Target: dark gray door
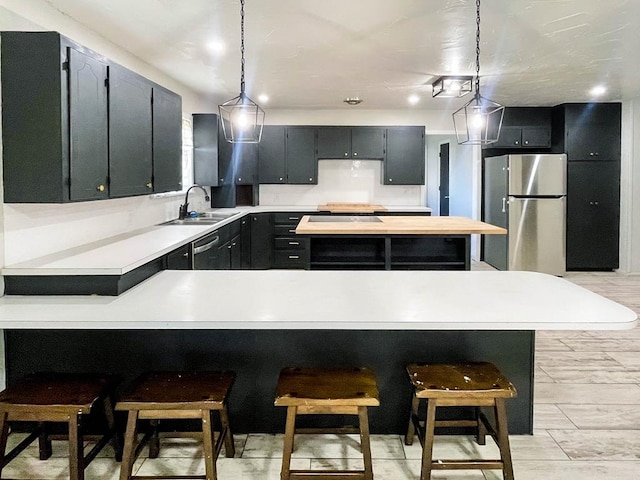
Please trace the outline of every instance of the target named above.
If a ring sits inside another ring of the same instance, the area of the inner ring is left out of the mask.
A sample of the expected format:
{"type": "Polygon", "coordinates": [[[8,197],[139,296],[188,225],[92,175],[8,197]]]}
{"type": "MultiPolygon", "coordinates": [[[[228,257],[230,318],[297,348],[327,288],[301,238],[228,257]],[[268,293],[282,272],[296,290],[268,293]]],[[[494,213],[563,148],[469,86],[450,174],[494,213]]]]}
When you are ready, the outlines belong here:
{"type": "Polygon", "coordinates": [[[287,183],[292,184],[317,184],[317,163],[315,153],[315,128],[311,127],[294,127],[287,128],[286,141],[286,155],[287,183]]]}
{"type": "Polygon", "coordinates": [[[153,192],[159,192],[178,191],[182,189],[182,106],[181,97],[173,92],[158,88],[153,88],[153,192]]]}
{"type": "Polygon", "coordinates": [[[100,199],[108,198],[108,139],[107,66],[95,59],[80,52],[69,48],[69,96],[70,156],[70,199],[74,201],[100,199]]]}
{"type": "Polygon", "coordinates": [[[271,268],[272,237],[271,232],[272,226],[270,213],[259,213],[250,215],[251,225],[250,224],[251,250],[251,269],[267,269],[271,268]]]}
{"type": "Polygon", "coordinates": [[[318,147],[317,158],[322,159],[342,159],[351,157],[351,127],[324,127],[317,129],[318,139],[318,147]]]}
{"type": "Polygon", "coordinates": [[[254,143],[239,143],[233,145],[234,179],[236,185],[248,185],[257,183],[258,171],[258,144],[254,143]]]}
{"type": "Polygon", "coordinates": [[[119,197],[152,193],[152,107],[151,103],[152,93],[152,86],[146,79],[118,65],[111,65],[109,69],[110,87],[109,103],[110,131],[109,139],[110,151],[109,168],[111,197],[119,197]]]}
{"type": "Polygon", "coordinates": [[[258,169],[259,183],[266,184],[281,184],[286,183],[285,156],[285,126],[277,126],[264,126],[262,138],[259,144],[258,151],[258,169]]]}
{"type": "Polygon", "coordinates": [[[352,158],[355,159],[361,158],[366,159],[383,159],[385,154],[386,141],[386,129],[381,127],[375,127],[366,126],[362,127],[353,127],[351,130],[352,152],[352,158]]]}
{"type": "Polygon", "coordinates": [[[439,201],[440,208],[439,212],[440,216],[449,216],[449,202],[450,196],[449,189],[450,151],[450,143],[440,144],[439,159],[440,157],[440,177],[439,192],[440,196],[439,201]]]}
{"type": "Polygon", "coordinates": [[[408,126],[401,127],[389,127],[387,130],[387,145],[386,158],[384,162],[384,170],[385,174],[384,181],[385,185],[424,185],[425,162],[424,147],[424,127],[408,126]]]}

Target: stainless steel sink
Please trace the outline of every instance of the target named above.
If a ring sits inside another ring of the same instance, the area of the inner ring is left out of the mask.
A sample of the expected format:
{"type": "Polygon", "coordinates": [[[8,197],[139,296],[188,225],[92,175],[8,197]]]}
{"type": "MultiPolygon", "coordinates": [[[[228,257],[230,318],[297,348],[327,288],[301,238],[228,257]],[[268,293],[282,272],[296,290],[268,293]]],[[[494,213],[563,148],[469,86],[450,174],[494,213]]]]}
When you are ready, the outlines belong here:
{"type": "Polygon", "coordinates": [[[351,216],[353,215],[344,216],[346,215],[313,215],[309,217],[309,222],[350,222],[354,223],[367,222],[381,222],[383,221],[376,216],[362,215],[351,216]]]}
{"type": "Polygon", "coordinates": [[[206,217],[189,217],[184,219],[176,219],[164,222],[160,225],[212,225],[222,221],[227,217],[220,218],[206,217]]]}

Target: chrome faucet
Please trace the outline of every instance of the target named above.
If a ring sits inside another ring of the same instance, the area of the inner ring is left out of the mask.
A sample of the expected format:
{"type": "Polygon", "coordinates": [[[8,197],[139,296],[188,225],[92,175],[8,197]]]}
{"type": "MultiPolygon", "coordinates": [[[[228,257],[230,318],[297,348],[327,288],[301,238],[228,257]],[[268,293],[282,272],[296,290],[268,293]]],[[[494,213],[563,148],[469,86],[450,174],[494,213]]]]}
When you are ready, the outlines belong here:
{"type": "Polygon", "coordinates": [[[188,199],[189,193],[192,189],[197,187],[202,190],[205,196],[205,201],[210,201],[210,198],[206,190],[202,186],[195,184],[188,188],[186,193],[185,198],[184,204],[180,206],[179,213],[179,219],[185,219],[188,215],[188,199]]]}

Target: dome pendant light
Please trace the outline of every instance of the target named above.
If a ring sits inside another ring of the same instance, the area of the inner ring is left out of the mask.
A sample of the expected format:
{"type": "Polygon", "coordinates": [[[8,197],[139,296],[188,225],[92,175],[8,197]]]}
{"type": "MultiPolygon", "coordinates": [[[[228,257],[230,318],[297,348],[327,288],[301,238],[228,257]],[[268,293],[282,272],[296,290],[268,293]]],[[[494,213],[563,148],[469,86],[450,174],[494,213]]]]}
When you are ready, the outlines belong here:
{"type": "Polygon", "coordinates": [[[498,141],[504,113],[504,106],[482,97],[480,93],[480,0],[476,0],[476,63],[475,94],[473,99],[452,114],[458,144],[481,145],[487,145],[498,141]]]}
{"type": "Polygon", "coordinates": [[[261,107],[247,96],[245,91],[244,27],[244,7],[245,1],[241,0],[241,72],[240,95],[226,102],[219,106],[219,113],[225,138],[228,142],[235,143],[260,143],[264,122],[265,112],[261,107]]]}

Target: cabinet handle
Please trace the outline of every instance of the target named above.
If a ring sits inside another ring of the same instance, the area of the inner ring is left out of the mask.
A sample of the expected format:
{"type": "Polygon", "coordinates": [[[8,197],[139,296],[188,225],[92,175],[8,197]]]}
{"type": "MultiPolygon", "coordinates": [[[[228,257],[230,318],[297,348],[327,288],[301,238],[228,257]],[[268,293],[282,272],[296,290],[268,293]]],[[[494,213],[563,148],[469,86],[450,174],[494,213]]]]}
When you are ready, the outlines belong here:
{"type": "Polygon", "coordinates": [[[506,199],[504,196],[502,199],[502,213],[506,213],[506,199]]]}
{"type": "Polygon", "coordinates": [[[291,241],[290,240],[289,245],[300,245],[300,243],[296,241],[291,241]]]}
{"type": "Polygon", "coordinates": [[[529,141],[524,141],[523,143],[526,145],[530,144],[529,143],[529,141]]]}
{"type": "Polygon", "coordinates": [[[309,181],[312,182],[313,180],[313,178],[311,177],[309,177],[309,181]]]}
{"type": "Polygon", "coordinates": [[[237,179],[239,182],[243,180],[242,179],[241,177],[237,177],[239,178],[237,179]]]}
{"type": "Polygon", "coordinates": [[[279,177],[279,181],[283,181],[283,177],[279,177]]]}
{"type": "Polygon", "coordinates": [[[146,182],[146,187],[150,189],[152,188],[152,184],[153,183],[149,182],[147,184],[146,182]]]}
{"type": "Polygon", "coordinates": [[[515,145],[519,145],[519,141],[515,141],[514,143],[515,145]]]}
{"type": "Polygon", "coordinates": [[[300,217],[290,217],[287,219],[292,220],[300,220],[300,217]]]}
{"type": "Polygon", "coordinates": [[[589,155],[592,156],[599,156],[599,153],[597,152],[590,152],[589,155]]]}
{"type": "Polygon", "coordinates": [[[358,154],[359,153],[355,152],[354,151],[353,156],[358,156],[358,154]]]}
{"type": "Polygon", "coordinates": [[[348,157],[348,152],[345,152],[344,155],[346,157],[348,157]]]}
{"type": "Polygon", "coordinates": [[[288,258],[291,259],[298,259],[301,258],[297,255],[289,255],[288,258]]]}
{"type": "Polygon", "coordinates": [[[598,206],[599,204],[599,202],[597,201],[593,201],[589,202],[589,205],[594,206],[598,206]]]}
{"type": "Polygon", "coordinates": [[[289,229],[288,232],[291,233],[295,233],[295,229],[289,229]]]}
{"type": "Polygon", "coordinates": [[[96,190],[100,192],[104,192],[105,190],[105,186],[102,184],[101,184],[97,186],[96,190]]]}
{"type": "Polygon", "coordinates": [[[189,257],[189,253],[187,252],[183,254],[182,257],[187,258],[189,257]]]}
{"type": "Polygon", "coordinates": [[[394,180],[391,178],[389,178],[388,181],[391,182],[394,180]]]}
{"type": "Polygon", "coordinates": [[[196,254],[202,253],[211,249],[214,245],[218,243],[219,239],[218,235],[217,237],[214,237],[213,241],[207,244],[197,247],[194,248],[193,253],[196,254]]]}

